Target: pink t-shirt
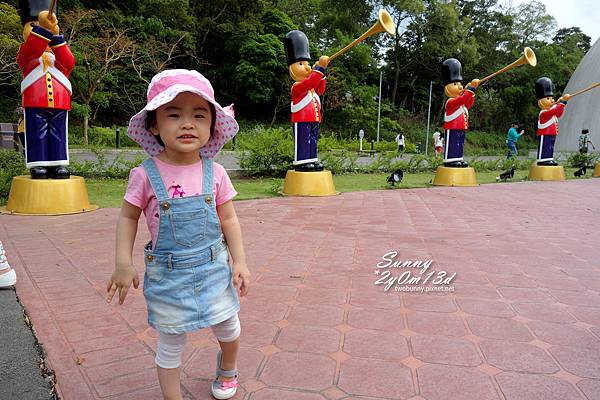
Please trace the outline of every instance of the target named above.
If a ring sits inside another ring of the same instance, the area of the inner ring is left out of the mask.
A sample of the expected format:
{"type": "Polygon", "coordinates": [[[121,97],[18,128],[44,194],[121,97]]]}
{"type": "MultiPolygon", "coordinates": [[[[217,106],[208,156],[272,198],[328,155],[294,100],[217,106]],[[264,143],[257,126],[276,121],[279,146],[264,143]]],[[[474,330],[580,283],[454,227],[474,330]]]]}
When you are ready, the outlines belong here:
{"type": "MultiPolygon", "coordinates": [[[[203,176],[202,161],[189,165],[174,165],[168,164],[154,157],[155,163],[171,198],[184,197],[202,194],[203,176]]],[[[159,217],[158,202],[144,168],[140,166],[133,168],[130,172],[128,186],[124,197],[127,202],[143,210],[152,239],[155,244],[159,228],[159,217]]],[[[221,205],[234,198],[237,194],[224,167],[213,161],[213,192],[217,206],[221,205]]]]}

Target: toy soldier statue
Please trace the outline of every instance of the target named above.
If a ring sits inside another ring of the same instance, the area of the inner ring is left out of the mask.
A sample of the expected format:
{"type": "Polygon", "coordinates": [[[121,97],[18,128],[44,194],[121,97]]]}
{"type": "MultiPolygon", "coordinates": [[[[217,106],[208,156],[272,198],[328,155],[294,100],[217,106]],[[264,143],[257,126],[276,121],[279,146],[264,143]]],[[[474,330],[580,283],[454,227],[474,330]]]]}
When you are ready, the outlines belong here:
{"type": "Polygon", "coordinates": [[[536,81],[535,86],[536,96],[538,100],[538,105],[541,110],[538,117],[537,128],[536,134],[539,138],[537,161],[537,165],[550,166],[556,166],[557,164],[553,159],[554,144],[558,133],[558,120],[563,114],[567,103],[571,96],[568,94],[563,95],[556,103],[553,98],[553,84],[551,80],[545,76],[536,81]]]}
{"type": "Polygon", "coordinates": [[[292,87],[291,120],[293,124],[293,129],[295,144],[294,165],[297,172],[323,171],[323,165],[318,161],[317,152],[317,147],[320,125],[322,119],[321,104],[319,96],[325,92],[326,85],[325,74],[329,61],[329,57],[321,56],[318,62],[312,69],[309,63],[310,59],[308,40],[304,33],[294,29],[286,34],[284,42],[290,76],[295,82],[292,87]]]}
{"type": "Polygon", "coordinates": [[[468,84],[465,90],[462,86],[462,65],[457,59],[451,58],[446,60],[442,64],[442,79],[444,87],[444,92],[449,98],[446,103],[444,120],[445,138],[444,167],[468,167],[468,165],[463,159],[463,149],[466,131],[468,128],[468,110],[474,103],[475,91],[479,84],[479,80],[475,79],[468,84]]]}
{"type": "Polygon", "coordinates": [[[31,177],[35,179],[51,178],[60,179],[69,179],[70,173],[66,167],[69,163],[68,152],[68,112],[71,107],[71,98],[72,90],[69,78],[75,63],[74,57],[60,32],[55,10],[48,12],[50,0],[19,1],[19,8],[23,29],[24,42],[21,46],[17,55],[17,61],[23,75],[21,87],[25,126],[26,167],[30,170],[31,177]]]}

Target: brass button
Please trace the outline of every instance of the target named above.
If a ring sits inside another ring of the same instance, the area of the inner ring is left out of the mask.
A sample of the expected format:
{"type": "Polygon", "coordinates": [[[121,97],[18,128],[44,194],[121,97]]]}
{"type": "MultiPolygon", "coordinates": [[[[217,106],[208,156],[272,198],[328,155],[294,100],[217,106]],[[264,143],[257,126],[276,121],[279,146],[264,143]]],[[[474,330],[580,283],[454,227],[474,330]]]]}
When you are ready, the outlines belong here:
{"type": "Polygon", "coordinates": [[[154,257],[151,255],[147,255],[147,257],[146,257],[148,261],[153,261],[154,257]]]}
{"type": "Polygon", "coordinates": [[[212,197],[210,196],[206,196],[205,198],[205,202],[209,205],[210,205],[212,201],[212,197]]]}
{"type": "Polygon", "coordinates": [[[162,204],[162,209],[164,210],[168,210],[170,207],[169,203],[165,202],[163,203],[162,204]]]}

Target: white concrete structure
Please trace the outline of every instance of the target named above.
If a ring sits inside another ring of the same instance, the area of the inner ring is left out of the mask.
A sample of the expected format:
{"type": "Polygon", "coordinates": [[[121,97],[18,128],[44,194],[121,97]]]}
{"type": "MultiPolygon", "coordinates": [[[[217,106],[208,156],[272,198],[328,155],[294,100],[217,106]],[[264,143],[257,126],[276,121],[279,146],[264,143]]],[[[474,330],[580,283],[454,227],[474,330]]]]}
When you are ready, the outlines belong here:
{"type": "MultiPolygon", "coordinates": [[[[578,151],[578,139],[582,129],[589,129],[589,136],[591,140],[596,146],[596,151],[600,150],[600,88],[597,88],[575,97],[569,101],[564,114],[559,120],[559,134],[556,141],[555,150],[560,151],[578,151]]],[[[600,39],[596,42],[584,57],[576,69],[569,81],[565,89],[564,93],[573,93],[600,81],[600,39]]]]}

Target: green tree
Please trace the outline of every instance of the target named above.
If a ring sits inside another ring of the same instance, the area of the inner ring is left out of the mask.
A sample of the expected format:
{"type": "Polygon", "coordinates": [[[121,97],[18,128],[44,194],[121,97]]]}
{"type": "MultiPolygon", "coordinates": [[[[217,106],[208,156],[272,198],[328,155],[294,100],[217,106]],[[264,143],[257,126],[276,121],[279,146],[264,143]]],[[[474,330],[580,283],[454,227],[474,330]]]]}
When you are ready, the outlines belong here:
{"type": "MultiPolygon", "coordinates": [[[[470,79],[478,60],[477,51],[477,43],[474,37],[468,34],[472,19],[460,15],[455,3],[438,0],[427,1],[424,10],[413,17],[407,27],[407,31],[397,55],[388,53],[388,56],[398,57],[403,68],[400,73],[397,97],[393,99],[399,106],[407,109],[412,112],[425,112],[427,108],[429,85],[432,80],[439,89],[440,75],[440,62],[449,57],[457,58],[462,62],[465,79],[470,79]]],[[[437,88],[433,99],[435,106],[433,110],[434,120],[438,120],[443,110],[443,100],[437,88]]]]}
{"type": "Polygon", "coordinates": [[[559,29],[553,39],[554,43],[564,48],[575,48],[579,49],[585,53],[590,49],[591,45],[591,38],[587,35],[583,33],[579,27],[571,27],[569,28],[563,28],[559,29]]]}
{"type": "Polygon", "coordinates": [[[535,41],[540,41],[545,42],[550,40],[553,36],[557,25],[555,19],[546,13],[546,9],[545,5],[536,0],[519,5],[516,9],[514,13],[515,22],[513,28],[515,35],[517,47],[520,49],[535,41]]]}
{"type": "Polygon", "coordinates": [[[83,134],[84,144],[88,144],[89,117],[93,118],[100,108],[107,107],[111,99],[112,93],[106,90],[107,82],[114,79],[114,72],[123,67],[123,63],[131,56],[134,46],[133,40],[128,37],[125,29],[115,27],[112,22],[102,18],[100,14],[94,10],[76,9],[64,14],[61,18],[63,26],[70,34],[70,46],[77,60],[76,66],[71,75],[74,92],[74,110],[83,115],[83,134]]]}
{"type": "Polygon", "coordinates": [[[280,83],[285,77],[286,71],[285,56],[281,39],[272,34],[261,35],[257,34],[247,35],[244,41],[240,45],[240,60],[235,69],[235,79],[240,90],[240,97],[245,98],[250,103],[260,104],[271,103],[277,94],[275,90],[280,89],[280,83]]]}
{"type": "Polygon", "coordinates": [[[243,38],[239,46],[240,59],[235,69],[235,79],[240,90],[242,100],[246,100],[249,109],[262,105],[266,108],[272,109],[271,126],[274,122],[278,112],[286,102],[288,95],[288,77],[286,59],[282,39],[287,32],[296,27],[286,14],[278,10],[267,10],[261,18],[262,25],[260,33],[252,33],[243,38]]]}
{"type": "Polygon", "coordinates": [[[16,8],[14,6],[4,3],[0,3],[0,19],[2,23],[0,26],[0,117],[2,121],[13,121],[16,117],[13,109],[20,104],[20,93],[19,86],[21,78],[16,60],[16,56],[22,39],[22,28],[16,8]]]}
{"type": "Polygon", "coordinates": [[[0,26],[0,85],[10,85],[14,82],[14,77],[18,70],[16,59],[17,52],[22,39],[22,28],[17,11],[14,7],[5,3],[0,3],[0,19],[2,23],[0,26]]]}
{"type": "Polygon", "coordinates": [[[423,1],[415,0],[385,0],[382,4],[391,14],[395,24],[395,34],[392,39],[384,35],[384,42],[392,47],[390,60],[393,64],[389,66],[393,72],[393,88],[391,92],[391,100],[395,105],[399,84],[400,74],[406,65],[401,57],[402,51],[402,45],[406,40],[406,35],[411,32],[405,28],[406,24],[415,20],[425,10],[423,1]]]}

